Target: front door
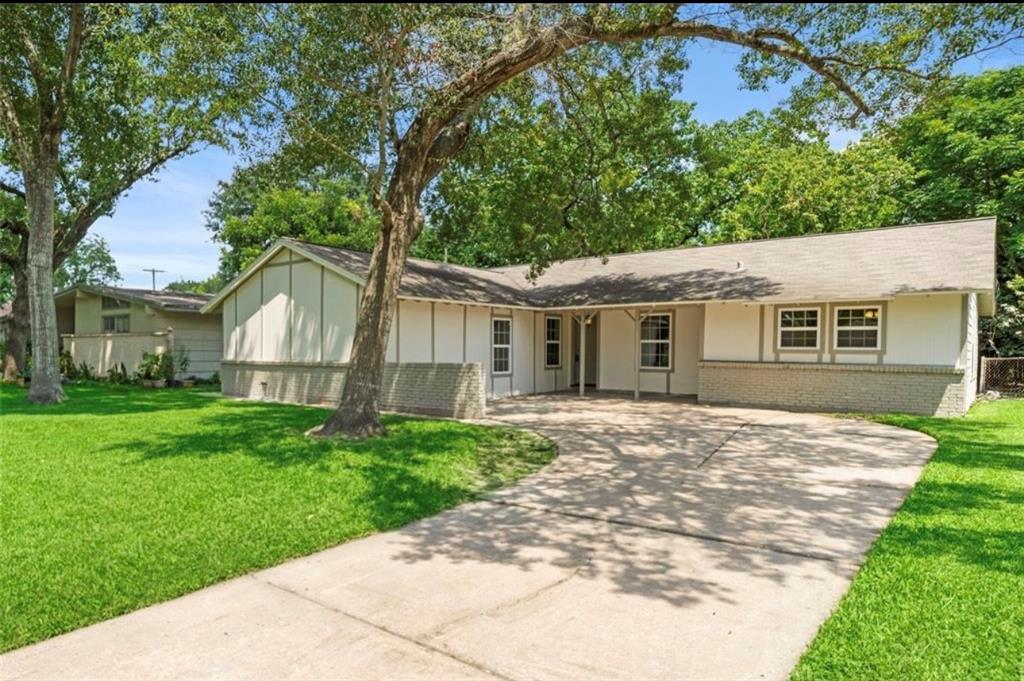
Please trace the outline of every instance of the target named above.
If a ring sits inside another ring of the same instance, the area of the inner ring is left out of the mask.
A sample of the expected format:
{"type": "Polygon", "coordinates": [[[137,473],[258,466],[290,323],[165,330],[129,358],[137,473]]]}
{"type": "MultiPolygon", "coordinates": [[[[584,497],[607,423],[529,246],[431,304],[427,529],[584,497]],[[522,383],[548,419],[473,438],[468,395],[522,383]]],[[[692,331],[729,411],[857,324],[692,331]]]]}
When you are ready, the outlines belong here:
{"type": "MultiPolygon", "coordinates": [[[[585,324],[585,354],[583,358],[585,382],[587,386],[596,386],[597,380],[597,366],[598,356],[597,329],[600,316],[596,314],[589,319],[589,323],[585,324]]],[[[572,385],[578,386],[579,382],[581,358],[580,342],[581,338],[579,318],[573,320],[573,346],[572,385]]]]}

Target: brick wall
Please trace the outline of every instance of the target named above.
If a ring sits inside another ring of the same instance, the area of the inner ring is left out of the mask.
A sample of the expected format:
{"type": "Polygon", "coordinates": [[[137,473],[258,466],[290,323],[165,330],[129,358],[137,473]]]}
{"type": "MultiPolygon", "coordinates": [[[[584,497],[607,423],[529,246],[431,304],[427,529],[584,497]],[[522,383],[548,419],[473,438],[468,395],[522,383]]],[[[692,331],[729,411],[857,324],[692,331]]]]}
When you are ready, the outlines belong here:
{"type": "MultiPolygon", "coordinates": [[[[481,418],[484,414],[485,394],[484,367],[478,363],[391,363],[385,365],[381,396],[381,407],[386,410],[463,418],[481,418]]],[[[348,368],[344,363],[254,362],[223,361],[222,366],[222,391],[225,395],[285,402],[333,406],[340,396],[348,368]]]]}
{"type": "Polygon", "coordinates": [[[964,371],[950,367],[895,365],[856,365],[703,361],[699,365],[699,402],[710,404],[735,404],[820,411],[899,412],[944,416],[959,416],[965,412],[964,371]]]}

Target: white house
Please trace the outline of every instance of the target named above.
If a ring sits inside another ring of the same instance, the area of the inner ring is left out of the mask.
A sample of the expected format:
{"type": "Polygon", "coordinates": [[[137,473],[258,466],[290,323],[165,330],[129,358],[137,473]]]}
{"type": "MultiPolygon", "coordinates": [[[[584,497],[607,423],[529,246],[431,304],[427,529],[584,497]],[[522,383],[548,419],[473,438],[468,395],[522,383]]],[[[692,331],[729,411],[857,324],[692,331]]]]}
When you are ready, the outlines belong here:
{"type": "MultiPolygon", "coordinates": [[[[571,260],[555,264],[531,283],[526,266],[480,269],[411,258],[400,286],[398,311],[388,345],[382,404],[391,409],[461,416],[481,416],[489,398],[575,389],[695,396],[696,401],[832,411],[894,411],[946,415],[963,414],[975,397],[978,360],[978,317],[994,313],[995,219],[979,219],[571,260]]],[[[202,308],[223,315],[223,389],[226,394],[309,403],[335,403],[345,377],[369,254],[282,238],[202,308]]]]}

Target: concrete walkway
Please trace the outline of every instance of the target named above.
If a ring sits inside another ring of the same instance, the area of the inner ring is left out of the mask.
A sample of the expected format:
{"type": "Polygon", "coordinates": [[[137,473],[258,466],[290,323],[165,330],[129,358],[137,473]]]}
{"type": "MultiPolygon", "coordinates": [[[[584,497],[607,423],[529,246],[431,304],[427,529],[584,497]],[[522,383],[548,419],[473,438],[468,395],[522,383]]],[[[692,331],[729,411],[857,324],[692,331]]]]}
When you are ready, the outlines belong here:
{"type": "Polygon", "coordinates": [[[927,436],[879,425],[774,411],[701,407],[680,401],[558,396],[509,399],[490,405],[491,419],[536,430],[558,441],[561,455],[550,467],[484,502],[465,505],[396,531],[359,540],[7,654],[0,659],[3,679],[61,679],[507,678],[512,679],[784,678],[846,589],[861,558],[903,500],[935,446],[927,436]]]}

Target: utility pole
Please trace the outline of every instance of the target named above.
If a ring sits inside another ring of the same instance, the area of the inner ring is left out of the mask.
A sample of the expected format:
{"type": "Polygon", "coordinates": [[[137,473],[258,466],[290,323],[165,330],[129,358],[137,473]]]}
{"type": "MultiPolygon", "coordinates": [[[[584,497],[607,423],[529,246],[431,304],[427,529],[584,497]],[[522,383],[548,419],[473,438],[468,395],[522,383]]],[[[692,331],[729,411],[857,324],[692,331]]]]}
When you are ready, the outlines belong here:
{"type": "Polygon", "coordinates": [[[152,277],[152,291],[155,292],[157,291],[155,277],[157,273],[164,273],[164,270],[149,268],[144,268],[143,271],[150,272],[152,277]]]}

